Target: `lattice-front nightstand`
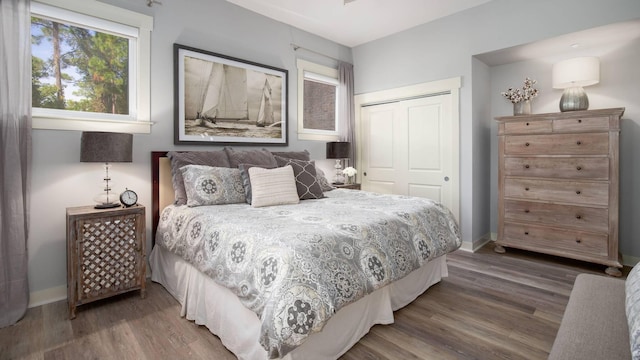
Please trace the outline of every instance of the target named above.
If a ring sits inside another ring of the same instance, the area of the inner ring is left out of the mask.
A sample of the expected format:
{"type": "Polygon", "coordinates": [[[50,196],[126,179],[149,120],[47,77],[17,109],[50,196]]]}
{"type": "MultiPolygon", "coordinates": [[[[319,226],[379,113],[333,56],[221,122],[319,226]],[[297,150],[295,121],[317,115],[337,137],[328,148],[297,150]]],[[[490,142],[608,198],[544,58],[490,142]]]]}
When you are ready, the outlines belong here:
{"type": "Polygon", "coordinates": [[[145,208],[139,204],[128,208],[96,209],[90,206],[67,208],[66,214],[67,224],[67,245],[68,295],[69,315],[70,319],[75,318],[76,306],[130,291],[139,289],[144,299],[146,290],[145,285],[146,258],[145,245],[145,208]]]}

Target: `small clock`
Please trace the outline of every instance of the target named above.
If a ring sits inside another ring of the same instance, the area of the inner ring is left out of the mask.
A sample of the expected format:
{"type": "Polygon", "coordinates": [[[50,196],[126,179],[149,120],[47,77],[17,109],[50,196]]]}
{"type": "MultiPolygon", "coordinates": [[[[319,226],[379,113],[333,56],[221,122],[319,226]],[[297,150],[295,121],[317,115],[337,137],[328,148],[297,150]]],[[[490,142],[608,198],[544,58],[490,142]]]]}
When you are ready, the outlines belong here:
{"type": "Polygon", "coordinates": [[[133,190],[127,189],[125,191],[121,193],[120,197],[120,201],[125,207],[129,207],[137,204],[138,196],[133,190]]]}

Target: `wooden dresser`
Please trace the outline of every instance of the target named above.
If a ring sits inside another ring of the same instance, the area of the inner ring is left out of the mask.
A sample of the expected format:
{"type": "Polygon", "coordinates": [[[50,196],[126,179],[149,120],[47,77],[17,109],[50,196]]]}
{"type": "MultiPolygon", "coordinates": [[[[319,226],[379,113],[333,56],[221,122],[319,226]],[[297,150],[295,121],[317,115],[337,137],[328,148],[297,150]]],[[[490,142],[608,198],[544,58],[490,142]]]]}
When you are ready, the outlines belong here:
{"type": "Polygon", "coordinates": [[[495,252],[505,252],[504,247],[511,247],[606,265],[606,274],[620,277],[622,265],[619,258],[618,243],[619,187],[619,144],[620,122],[625,108],[608,109],[542,114],[498,117],[499,156],[498,185],[498,233],[495,252]]]}

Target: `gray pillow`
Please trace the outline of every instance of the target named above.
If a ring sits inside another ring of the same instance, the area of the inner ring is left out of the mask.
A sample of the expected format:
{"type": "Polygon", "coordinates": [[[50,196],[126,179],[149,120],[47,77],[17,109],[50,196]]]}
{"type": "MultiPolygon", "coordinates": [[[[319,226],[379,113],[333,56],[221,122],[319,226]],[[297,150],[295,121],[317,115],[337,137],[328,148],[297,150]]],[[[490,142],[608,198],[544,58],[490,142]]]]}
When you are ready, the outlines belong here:
{"type": "Polygon", "coordinates": [[[321,169],[316,167],[317,179],[323,191],[323,192],[330,191],[334,189],[335,189],[330,183],[326,177],[325,173],[321,169]]]}
{"type": "Polygon", "coordinates": [[[187,165],[180,169],[183,177],[185,189],[187,196],[187,205],[190,207],[210,205],[232,204],[245,202],[245,195],[239,168],[212,167],[199,165],[187,165]]]}
{"type": "Polygon", "coordinates": [[[240,164],[253,164],[253,165],[265,168],[273,168],[277,167],[277,163],[273,155],[269,150],[265,149],[255,150],[237,151],[229,147],[225,147],[224,149],[229,159],[230,167],[238,168],[240,164]]]}
{"type": "Polygon", "coordinates": [[[295,159],[299,160],[310,161],[310,154],[306,149],[302,151],[298,151],[276,152],[271,152],[274,156],[278,156],[289,159],[295,159]]]}
{"type": "Polygon", "coordinates": [[[216,167],[230,167],[229,161],[226,152],[223,150],[217,150],[215,151],[195,151],[181,152],[171,151],[167,153],[167,157],[170,159],[171,165],[172,182],[175,195],[175,205],[185,205],[187,202],[187,197],[180,168],[187,165],[202,165],[216,167]]]}
{"type": "Polygon", "coordinates": [[[317,180],[316,170],[314,161],[308,161],[283,158],[284,157],[274,156],[277,162],[279,167],[283,167],[289,165],[293,168],[294,176],[296,183],[297,192],[300,200],[313,199],[318,199],[324,197],[322,188],[321,187],[317,180]]]}

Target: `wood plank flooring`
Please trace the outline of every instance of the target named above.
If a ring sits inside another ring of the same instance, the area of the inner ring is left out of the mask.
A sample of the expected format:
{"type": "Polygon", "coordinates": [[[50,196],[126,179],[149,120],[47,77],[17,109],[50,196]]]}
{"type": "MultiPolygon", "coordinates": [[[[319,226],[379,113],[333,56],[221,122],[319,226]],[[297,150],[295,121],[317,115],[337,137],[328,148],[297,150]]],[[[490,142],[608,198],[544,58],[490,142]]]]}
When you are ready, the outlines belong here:
{"type": "MultiPolygon", "coordinates": [[[[602,274],[605,267],[581,262],[510,249],[504,254],[495,254],[490,243],[475,253],[458,251],[448,256],[449,276],[434,286],[408,306],[395,313],[395,323],[391,325],[377,325],[349,351],[343,356],[343,360],[384,359],[546,359],[558,329],[575,277],[582,272],[602,274]]],[[[78,307],[77,318],[68,321],[66,300],[29,309],[24,319],[17,324],[0,330],[0,359],[202,359],[219,360],[236,358],[206,328],[180,317],[180,305],[157,283],[148,282],[146,299],[141,299],[136,292],[78,307]]],[[[629,269],[625,268],[623,274],[628,274],[629,269]]]]}

